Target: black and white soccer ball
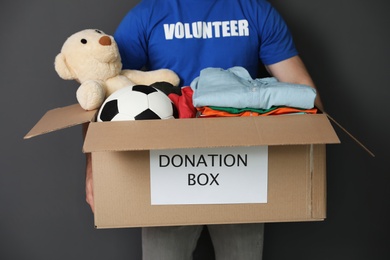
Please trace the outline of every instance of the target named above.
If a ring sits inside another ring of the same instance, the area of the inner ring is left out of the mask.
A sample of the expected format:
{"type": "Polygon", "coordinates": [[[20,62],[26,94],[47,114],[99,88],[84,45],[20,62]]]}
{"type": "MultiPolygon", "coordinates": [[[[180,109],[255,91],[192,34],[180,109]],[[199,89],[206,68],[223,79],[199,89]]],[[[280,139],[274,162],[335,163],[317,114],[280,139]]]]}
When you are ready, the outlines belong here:
{"type": "Polygon", "coordinates": [[[159,90],[153,87],[144,85],[136,85],[122,88],[111,94],[103,103],[98,113],[97,122],[114,121],[141,120],[164,119],[170,119],[177,118],[178,113],[176,108],[168,96],[159,90]]]}

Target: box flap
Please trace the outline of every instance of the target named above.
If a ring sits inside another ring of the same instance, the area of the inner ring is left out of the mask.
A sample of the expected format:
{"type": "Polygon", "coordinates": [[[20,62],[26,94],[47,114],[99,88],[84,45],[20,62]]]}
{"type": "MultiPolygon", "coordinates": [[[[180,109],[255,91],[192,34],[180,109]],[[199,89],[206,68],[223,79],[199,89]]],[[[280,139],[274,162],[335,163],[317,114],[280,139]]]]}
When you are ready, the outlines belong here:
{"type": "Polygon", "coordinates": [[[332,122],[336,125],[345,133],[356,143],[362,148],[370,155],[373,157],[375,157],[375,154],[369,149],[361,142],[354,136],[345,128],[332,117],[328,114],[324,112],[331,121],[332,122]]]}
{"type": "Polygon", "coordinates": [[[155,120],[90,123],[84,145],[84,152],[111,151],[128,151],[143,150],[189,148],[270,145],[318,144],[327,144],[340,142],[326,115],[322,114],[314,115],[294,115],[259,117],[212,118],[206,118],[171,120],[155,120]]]}
{"type": "Polygon", "coordinates": [[[66,128],[88,122],[92,121],[94,118],[97,110],[86,111],[81,108],[79,104],[76,104],[68,106],[54,109],[47,112],[29,132],[23,139],[28,139],[35,136],[47,133],[66,128]]]}

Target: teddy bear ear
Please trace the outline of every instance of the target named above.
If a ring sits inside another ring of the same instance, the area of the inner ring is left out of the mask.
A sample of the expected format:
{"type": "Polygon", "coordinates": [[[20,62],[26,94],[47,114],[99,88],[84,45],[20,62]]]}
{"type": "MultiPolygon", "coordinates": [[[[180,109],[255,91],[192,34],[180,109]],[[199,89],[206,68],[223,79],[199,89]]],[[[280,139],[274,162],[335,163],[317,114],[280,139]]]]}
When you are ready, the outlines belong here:
{"type": "Polygon", "coordinates": [[[65,58],[65,56],[61,53],[60,53],[56,56],[54,64],[55,68],[55,69],[58,74],[62,79],[69,80],[75,79],[74,75],[73,74],[69,69],[69,68],[66,63],[65,58]]]}

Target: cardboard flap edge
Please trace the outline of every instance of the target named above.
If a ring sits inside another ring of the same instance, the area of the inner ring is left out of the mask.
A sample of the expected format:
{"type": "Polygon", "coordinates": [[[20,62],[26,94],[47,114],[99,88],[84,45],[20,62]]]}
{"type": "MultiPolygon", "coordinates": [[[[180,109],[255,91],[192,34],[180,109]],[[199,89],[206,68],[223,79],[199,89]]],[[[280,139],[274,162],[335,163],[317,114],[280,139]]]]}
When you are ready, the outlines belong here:
{"type": "Polygon", "coordinates": [[[360,141],[354,136],[345,128],[339,123],[331,116],[328,113],[324,112],[324,113],[329,119],[332,122],[340,129],[345,133],[356,143],[370,155],[370,156],[375,157],[375,154],[369,149],[360,141]]]}
{"type": "Polygon", "coordinates": [[[92,122],[89,126],[83,148],[83,152],[133,151],[142,150],[193,148],[204,148],[245,146],[274,145],[319,144],[334,144],[340,142],[326,115],[305,116],[299,115],[297,116],[289,116],[241,118],[209,118],[197,119],[159,120],[124,122],[112,122],[108,123],[92,122]]]}
{"type": "Polygon", "coordinates": [[[96,114],[96,110],[87,111],[81,108],[79,104],[76,104],[68,106],[53,109],[46,112],[42,117],[28,133],[24,137],[24,139],[29,139],[33,137],[56,131],[74,126],[93,121],[96,114]]]}

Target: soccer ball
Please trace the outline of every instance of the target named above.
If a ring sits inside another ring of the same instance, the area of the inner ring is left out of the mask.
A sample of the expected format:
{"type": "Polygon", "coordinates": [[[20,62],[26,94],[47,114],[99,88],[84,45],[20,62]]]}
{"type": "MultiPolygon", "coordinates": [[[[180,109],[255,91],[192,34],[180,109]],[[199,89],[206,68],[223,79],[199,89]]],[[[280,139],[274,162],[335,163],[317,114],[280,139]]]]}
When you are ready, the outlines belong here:
{"type": "Polygon", "coordinates": [[[103,103],[99,111],[97,119],[98,122],[111,121],[140,120],[163,119],[170,119],[177,118],[178,113],[176,108],[168,96],[159,90],[153,87],[144,85],[136,85],[122,88],[111,94],[103,103]]]}

